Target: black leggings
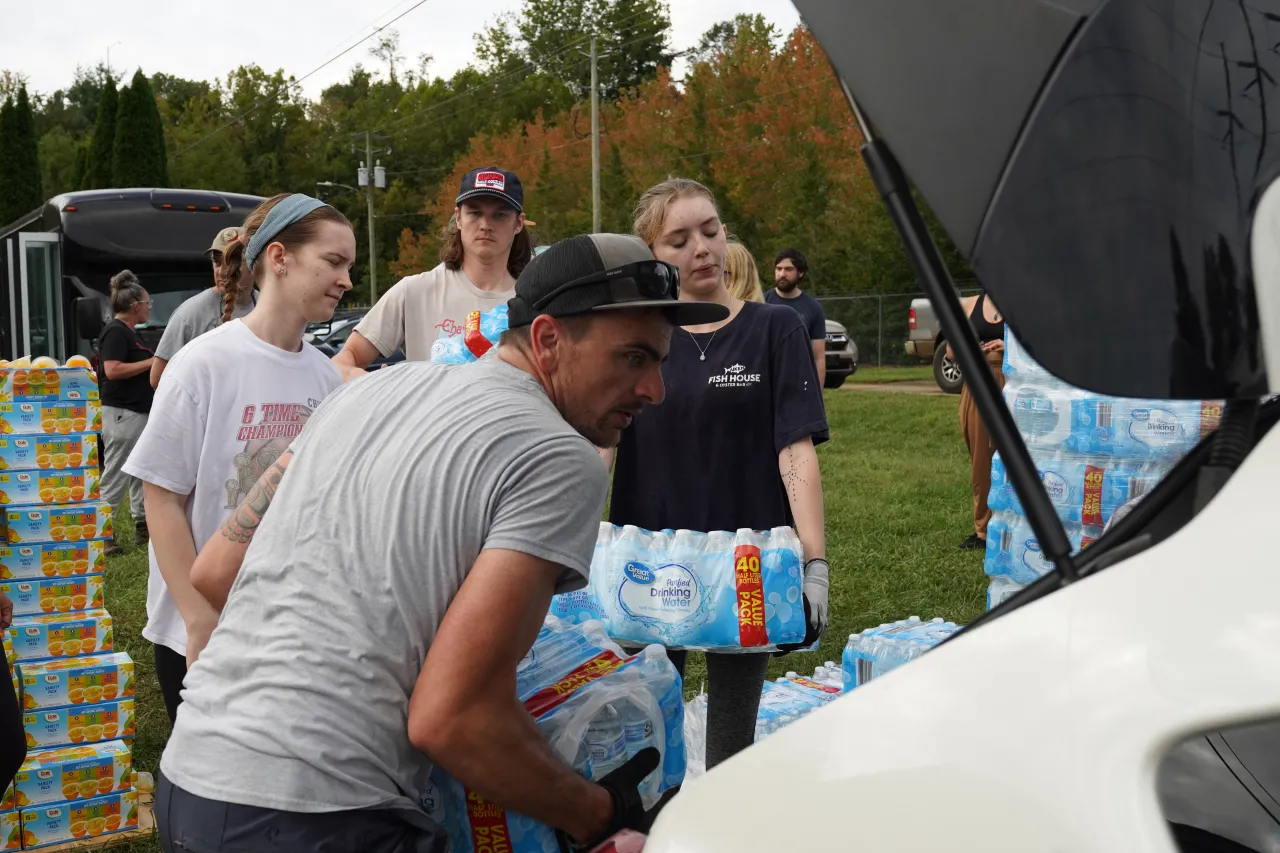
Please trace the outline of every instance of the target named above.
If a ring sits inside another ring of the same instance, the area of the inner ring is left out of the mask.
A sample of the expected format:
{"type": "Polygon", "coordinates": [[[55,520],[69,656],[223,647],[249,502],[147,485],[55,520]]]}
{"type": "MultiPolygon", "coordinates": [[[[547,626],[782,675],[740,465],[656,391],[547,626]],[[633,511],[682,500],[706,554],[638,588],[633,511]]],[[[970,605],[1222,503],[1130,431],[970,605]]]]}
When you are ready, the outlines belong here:
{"type": "Polygon", "coordinates": [[[187,669],[186,658],[168,647],[156,644],[154,648],[154,658],[157,677],[166,709],[171,725],[175,724],[178,708],[182,701],[180,694],[187,669]]]}
{"type": "MultiPolygon", "coordinates": [[[[707,770],[747,748],[754,743],[756,719],[770,655],[763,653],[749,653],[727,654],[707,653],[708,685],[708,707],[706,757],[707,770]]],[[[667,654],[684,679],[687,652],[668,649],[667,654]]]]}
{"type": "Polygon", "coordinates": [[[6,787],[11,783],[27,755],[27,749],[22,710],[12,680],[5,671],[3,679],[4,684],[0,686],[0,787],[6,787]]]}

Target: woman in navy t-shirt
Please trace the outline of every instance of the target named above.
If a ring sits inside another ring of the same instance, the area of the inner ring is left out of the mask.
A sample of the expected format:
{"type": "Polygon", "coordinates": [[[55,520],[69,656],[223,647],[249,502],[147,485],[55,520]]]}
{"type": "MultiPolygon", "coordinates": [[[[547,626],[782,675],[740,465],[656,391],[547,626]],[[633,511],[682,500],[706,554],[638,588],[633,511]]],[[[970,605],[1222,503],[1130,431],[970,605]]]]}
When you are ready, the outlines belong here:
{"type": "MultiPolygon", "coordinates": [[[[679,267],[680,300],[714,301],[729,307],[729,320],[707,326],[675,329],[663,375],[667,394],[662,404],[645,410],[624,433],[617,449],[609,521],[654,530],[671,528],[705,531],[794,527],[804,547],[806,563],[805,598],[810,643],[827,625],[827,577],[823,499],[815,445],[830,437],[808,335],[798,314],[788,307],[746,302],[731,296],[724,282],[727,236],[711,191],[695,181],[673,178],[650,189],[637,204],[635,231],[659,259],[679,267]]],[[[708,769],[751,745],[769,654],[708,654],[708,769]]],[[[683,674],[685,654],[676,650],[671,657],[683,674]]]]}

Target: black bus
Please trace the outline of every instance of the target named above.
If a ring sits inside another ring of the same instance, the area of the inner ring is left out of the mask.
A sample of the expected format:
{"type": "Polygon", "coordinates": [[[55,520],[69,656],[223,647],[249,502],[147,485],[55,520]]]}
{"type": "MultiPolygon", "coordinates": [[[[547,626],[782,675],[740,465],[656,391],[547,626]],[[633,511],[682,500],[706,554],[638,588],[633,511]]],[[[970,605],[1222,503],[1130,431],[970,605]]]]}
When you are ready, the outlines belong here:
{"type": "Polygon", "coordinates": [[[163,189],[114,189],[68,193],[56,197],[0,231],[0,358],[49,355],[61,362],[75,353],[92,357],[93,342],[102,324],[111,317],[108,298],[110,277],[126,268],[135,272],[154,301],[150,320],[137,331],[154,348],[170,315],[182,301],[213,285],[212,268],[204,254],[221,228],[242,224],[247,214],[264,199],[256,196],[199,190],[163,189]]]}

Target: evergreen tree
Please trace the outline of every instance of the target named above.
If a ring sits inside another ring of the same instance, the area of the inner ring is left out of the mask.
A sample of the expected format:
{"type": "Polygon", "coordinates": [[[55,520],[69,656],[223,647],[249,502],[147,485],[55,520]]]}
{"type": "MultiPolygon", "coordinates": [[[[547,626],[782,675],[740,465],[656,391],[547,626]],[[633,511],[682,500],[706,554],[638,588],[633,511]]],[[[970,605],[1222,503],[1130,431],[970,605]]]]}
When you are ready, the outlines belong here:
{"type": "Polygon", "coordinates": [[[146,77],[138,70],[129,87],[121,91],[117,116],[112,172],[115,184],[121,187],[163,187],[166,183],[166,158],[163,139],[163,130],[153,91],[146,77]]]}
{"type": "Polygon", "coordinates": [[[43,201],[38,150],[33,114],[25,86],[21,86],[18,92],[16,103],[8,99],[0,114],[0,223],[8,223],[40,206],[43,201]]]}
{"type": "Polygon", "coordinates": [[[119,96],[115,81],[108,76],[102,89],[98,107],[89,156],[89,163],[85,188],[101,189],[116,186],[113,177],[113,164],[119,96]]]}

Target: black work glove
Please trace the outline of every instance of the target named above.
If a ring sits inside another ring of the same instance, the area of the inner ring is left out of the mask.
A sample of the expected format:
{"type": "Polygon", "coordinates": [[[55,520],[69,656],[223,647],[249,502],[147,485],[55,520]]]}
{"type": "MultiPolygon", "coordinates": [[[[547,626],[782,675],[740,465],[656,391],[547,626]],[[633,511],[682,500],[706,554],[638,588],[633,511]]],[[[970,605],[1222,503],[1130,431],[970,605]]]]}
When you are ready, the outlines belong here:
{"type": "Polygon", "coordinates": [[[662,755],[656,747],[647,747],[596,783],[608,791],[613,801],[613,818],[603,834],[585,844],[577,845],[562,830],[557,830],[557,839],[562,853],[572,853],[593,848],[621,830],[628,829],[647,831],[655,815],[646,814],[638,788],[643,781],[658,768],[662,755]]]}

